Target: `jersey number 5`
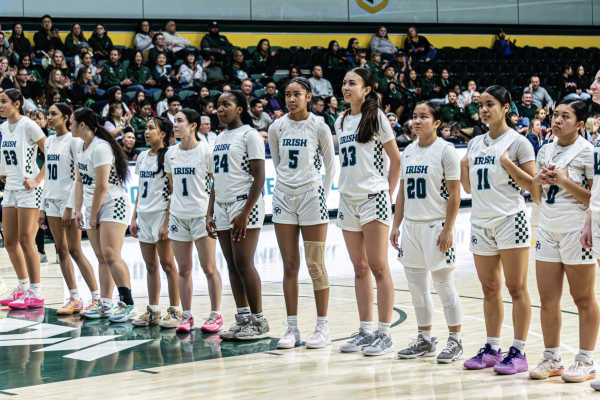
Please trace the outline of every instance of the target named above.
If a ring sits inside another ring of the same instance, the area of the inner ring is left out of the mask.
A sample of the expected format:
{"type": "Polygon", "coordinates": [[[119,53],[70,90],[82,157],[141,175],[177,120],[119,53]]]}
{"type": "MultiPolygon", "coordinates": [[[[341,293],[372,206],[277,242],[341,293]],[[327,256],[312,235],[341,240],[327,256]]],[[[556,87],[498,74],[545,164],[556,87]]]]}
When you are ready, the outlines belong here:
{"type": "Polygon", "coordinates": [[[224,174],[229,172],[228,159],[228,158],[227,154],[223,154],[221,158],[220,159],[218,154],[214,156],[214,160],[215,168],[214,173],[219,173],[220,168],[224,174]]]}
{"type": "Polygon", "coordinates": [[[7,165],[12,165],[16,166],[17,164],[17,158],[16,154],[14,150],[8,151],[9,150],[4,150],[3,152],[5,159],[7,165]]]}
{"type": "Polygon", "coordinates": [[[488,177],[488,168],[482,168],[477,170],[478,180],[477,190],[484,190],[491,189],[491,188],[488,177]]]}
{"type": "Polygon", "coordinates": [[[426,192],[426,180],[423,178],[419,178],[415,180],[414,178],[409,178],[407,181],[407,197],[410,199],[415,199],[415,195],[416,193],[416,198],[421,199],[425,199],[427,195],[426,192]]]}
{"type": "Polygon", "coordinates": [[[299,159],[298,161],[299,150],[289,150],[289,160],[290,158],[289,167],[291,169],[296,169],[298,166],[299,159]]]}
{"type": "Polygon", "coordinates": [[[350,146],[347,148],[344,147],[340,149],[343,157],[342,167],[352,166],[356,165],[356,150],[355,146],[350,146]]]}

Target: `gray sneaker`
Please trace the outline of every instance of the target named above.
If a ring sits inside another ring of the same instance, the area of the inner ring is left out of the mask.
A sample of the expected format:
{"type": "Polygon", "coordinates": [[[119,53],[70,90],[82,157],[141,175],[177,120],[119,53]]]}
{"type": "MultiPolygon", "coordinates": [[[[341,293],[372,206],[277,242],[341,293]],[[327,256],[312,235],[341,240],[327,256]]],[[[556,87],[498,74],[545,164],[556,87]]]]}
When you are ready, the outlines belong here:
{"type": "Polygon", "coordinates": [[[232,324],[228,331],[221,332],[219,337],[223,340],[235,340],[235,334],[239,333],[242,329],[248,322],[247,316],[243,315],[236,314],[235,317],[236,323],[232,324]]]}
{"type": "Polygon", "coordinates": [[[268,322],[264,316],[260,321],[255,317],[251,315],[247,318],[248,323],[244,325],[240,332],[234,334],[234,340],[245,341],[258,340],[270,337],[269,325],[268,322]]]}
{"type": "Polygon", "coordinates": [[[374,339],[363,351],[364,356],[379,356],[394,351],[394,346],[390,335],[377,331],[373,333],[374,339]]]}
{"type": "Polygon", "coordinates": [[[352,334],[352,339],[346,343],[340,346],[340,352],[357,352],[361,351],[371,343],[375,338],[372,334],[367,334],[363,328],[359,328],[359,332],[352,334]]]}
{"type": "Polygon", "coordinates": [[[437,360],[438,363],[452,363],[462,358],[463,352],[462,341],[456,341],[451,335],[448,339],[447,345],[443,351],[438,355],[437,360]]]}
{"type": "Polygon", "coordinates": [[[436,355],[436,343],[435,341],[436,337],[432,337],[431,340],[427,340],[422,334],[419,334],[417,338],[412,341],[409,345],[409,347],[398,352],[398,357],[401,359],[414,359],[424,357],[431,357],[436,355]]]}

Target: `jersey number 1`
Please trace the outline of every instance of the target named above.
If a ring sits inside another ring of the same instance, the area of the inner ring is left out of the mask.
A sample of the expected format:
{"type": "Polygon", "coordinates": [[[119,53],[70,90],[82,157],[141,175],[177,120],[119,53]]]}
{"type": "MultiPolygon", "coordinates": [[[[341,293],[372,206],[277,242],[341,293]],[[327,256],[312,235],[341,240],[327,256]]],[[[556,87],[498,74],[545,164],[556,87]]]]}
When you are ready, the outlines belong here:
{"type": "Polygon", "coordinates": [[[356,150],[355,146],[350,146],[347,148],[344,147],[340,149],[343,157],[342,167],[352,166],[356,165],[356,150]]]}
{"type": "Polygon", "coordinates": [[[4,150],[3,155],[4,153],[5,160],[7,165],[12,165],[16,166],[17,164],[17,158],[16,154],[14,150],[8,151],[9,150],[4,150]]]}
{"type": "Polygon", "coordinates": [[[491,188],[488,177],[488,168],[477,169],[478,180],[478,184],[477,188],[478,190],[482,190],[491,189],[491,188]]]}
{"type": "Polygon", "coordinates": [[[142,195],[142,198],[146,198],[148,193],[148,182],[143,182],[144,191],[142,195]]]}

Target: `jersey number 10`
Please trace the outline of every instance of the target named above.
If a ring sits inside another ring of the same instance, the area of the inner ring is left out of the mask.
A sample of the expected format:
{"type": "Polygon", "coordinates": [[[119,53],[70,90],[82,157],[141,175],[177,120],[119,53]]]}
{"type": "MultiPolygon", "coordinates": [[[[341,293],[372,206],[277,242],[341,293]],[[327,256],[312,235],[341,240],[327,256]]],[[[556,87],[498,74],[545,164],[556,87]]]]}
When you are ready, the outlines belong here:
{"type": "Polygon", "coordinates": [[[47,179],[50,180],[56,181],[57,179],[57,164],[48,164],[48,175],[47,179]]]}

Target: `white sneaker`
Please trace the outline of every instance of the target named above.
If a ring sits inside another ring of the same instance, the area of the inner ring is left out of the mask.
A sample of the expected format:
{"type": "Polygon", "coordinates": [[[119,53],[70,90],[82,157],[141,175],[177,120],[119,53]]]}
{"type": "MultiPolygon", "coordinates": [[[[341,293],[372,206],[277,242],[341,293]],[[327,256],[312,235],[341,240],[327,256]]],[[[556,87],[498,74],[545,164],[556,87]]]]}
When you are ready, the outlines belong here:
{"type": "Polygon", "coordinates": [[[301,337],[300,332],[297,326],[291,325],[290,326],[287,322],[283,322],[284,325],[288,326],[288,327],[284,334],[282,338],[278,341],[277,348],[288,349],[296,347],[301,345],[301,337]]]}
{"type": "Polygon", "coordinates": [[[307,349],[320,349],[332,344],[332,340],[327,326],[318,325],[315,330],[307,339],[305,345],[307,349]]]}

